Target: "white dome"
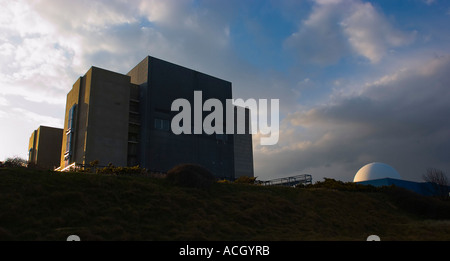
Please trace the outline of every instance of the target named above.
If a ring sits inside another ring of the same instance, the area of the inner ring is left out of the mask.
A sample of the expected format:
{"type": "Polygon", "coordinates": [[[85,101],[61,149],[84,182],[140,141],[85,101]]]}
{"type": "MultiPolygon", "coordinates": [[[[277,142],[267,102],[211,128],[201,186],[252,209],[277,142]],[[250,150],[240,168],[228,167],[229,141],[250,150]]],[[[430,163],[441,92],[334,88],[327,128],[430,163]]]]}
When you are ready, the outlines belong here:
{"type": "Polygon", "coordinates": [[[386,178],[401,179],[401,177],[399,173],[392,167],[386,164],[382,163],[375,162],[366,165],[359,169],[354,178],[353,182],[359,182],[363,181],[379,179],[386,178]]]}

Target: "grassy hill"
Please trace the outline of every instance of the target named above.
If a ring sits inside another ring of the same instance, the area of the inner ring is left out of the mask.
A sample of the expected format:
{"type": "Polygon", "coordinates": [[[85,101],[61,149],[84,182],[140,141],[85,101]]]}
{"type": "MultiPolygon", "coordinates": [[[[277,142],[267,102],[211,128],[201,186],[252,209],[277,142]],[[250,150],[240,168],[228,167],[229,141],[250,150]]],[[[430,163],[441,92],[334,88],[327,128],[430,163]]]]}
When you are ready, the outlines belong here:
{"type": "Polygon", "coordinates": [[[216,183],[209,189],[188,188],[169,184],[165,179],[140,176],[129,176],[77,173],[61,173],[20,168],[0,168],[0,240],[64,240],[71,234],[79,235],[82,240],[266,240],[364,240],[371,234],[379,235],[382,240],[450,240],[450,203],[424,197],[395,189],[371,192],[346,191],[326,188],[305,188],[267,187],[253,185],[216,183]]]}

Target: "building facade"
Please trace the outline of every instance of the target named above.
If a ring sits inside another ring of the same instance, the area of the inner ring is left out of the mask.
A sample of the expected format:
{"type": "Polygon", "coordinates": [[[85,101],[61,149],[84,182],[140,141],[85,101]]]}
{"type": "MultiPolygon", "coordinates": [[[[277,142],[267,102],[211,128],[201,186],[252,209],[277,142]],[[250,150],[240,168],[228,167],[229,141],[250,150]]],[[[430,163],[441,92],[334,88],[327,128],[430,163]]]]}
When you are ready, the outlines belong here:
{"type": "Polygon", "coordinates": [[[28,164],[31,164],[40,168],[53,169],[60,165],[60,159],[61,147],[62,143],[63,129],[56,128],[44,126],[40,126],[38,129],[34,130],[30,137],[29,141],[28,154],[28,164]]]}
{"type": "Polygon", "coordinates": [[[194,91],[202,91],[203,101],[212,98],[220,100],[224,105],[232,96],[232,87],[230,82],[152,57],[148,56],[125,75],[93,67],[83,76],[79,78],[67,96],[63,139],[61,152],[60,169],[64,169],[73,164],[87,165],[97,159],[100,165],[112,164],[116,166],[139,166],[154,171],[165,172],[176,165],[184,163],[192,163],[204,166],[218,177],[232,179],[242,175],[253,176],[252,138],[250,133],[242,134],[174,134],[171,130],[171,120],[178,112],[170,110],[174,100],[184,98],[194,105],[194,91]]]}
{"type": "Polygon", "coordinates": [[[63,140],[62,138],[61,160],[61,167],[64,168],[74,163],[82,165],[87,165],[92,161],[97,160],[103,164],[111,163],[117,166],[127,166],[128,136],[128,119],[131,87],[129,77],[117,73],[94,67],[91,67],[87,73],[76,81],[72,89],[67,96],[63,140]]]}

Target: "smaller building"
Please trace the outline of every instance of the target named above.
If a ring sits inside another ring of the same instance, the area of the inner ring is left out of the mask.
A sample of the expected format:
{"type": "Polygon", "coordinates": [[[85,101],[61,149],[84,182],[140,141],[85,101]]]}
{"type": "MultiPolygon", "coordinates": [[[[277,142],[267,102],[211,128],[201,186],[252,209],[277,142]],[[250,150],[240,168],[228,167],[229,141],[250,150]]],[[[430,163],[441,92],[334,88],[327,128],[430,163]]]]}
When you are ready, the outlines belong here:
{"type": "Polygon", "coordinates": [[[353,181],[356,183],[364,185],[371,185],[376,187],[389,186],[393,185],[399,187],[412,191],[419,194],[429,196],[433,196],[438,195],[438,192],[433,184],[429,182],[418,182],[403,180],[398,172],[392,167],[386,164],[378,162],[374,162],[366,165],[361,168],[356,174],[353,181]]]}
{"type": "Polygon", "coordinates": [[[437,195],[436,194],[436,190],[432,184],[428,182],[417,182],[398,179],[388,178],[382,178],[380,179],[370,180],[358,182],[358,184],[369,185],[376,186],[374,187],[390,186],[392,185],[406,189],[422,195],[431,196],[437,195]]]}
{"type": "Polygon", "coordinates": [[[36,166],[40,168],[50,169],[54,169],[55,167],[59,166],[60,162],[61,149],[63,133],[63,129],[56,128],[44,126],[40,126],[39,128],[32,133],[29,140],[28,155],[28,163],[36,166]]]}

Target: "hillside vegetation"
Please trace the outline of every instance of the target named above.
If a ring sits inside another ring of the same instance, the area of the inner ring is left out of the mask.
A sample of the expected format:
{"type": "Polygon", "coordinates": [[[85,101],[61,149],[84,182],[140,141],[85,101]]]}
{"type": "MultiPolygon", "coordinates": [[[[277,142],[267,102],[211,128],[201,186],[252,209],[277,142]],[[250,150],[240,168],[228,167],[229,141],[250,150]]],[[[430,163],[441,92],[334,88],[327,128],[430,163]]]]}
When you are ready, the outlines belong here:
{"type": "Polygon", "coordinates": [[[380,190],[351,189],[339,187],[331,188],[322,184],[306,188],[269,187],[244,184],[214,183],[208,188],[187,187],[173,184],[166,179],[135,175],[119,175],[76,173],[62,173],[21,168],[0,168],[0,240],[66,240],[68,235],[76,234],[83,240],[265,240],[269,241],[288,240],[365,240],[370,234],[376,234],[383,240],[450,240],[450,202],[427,198],[395,188],[380,190]]]}

